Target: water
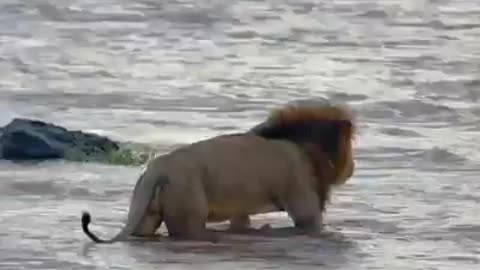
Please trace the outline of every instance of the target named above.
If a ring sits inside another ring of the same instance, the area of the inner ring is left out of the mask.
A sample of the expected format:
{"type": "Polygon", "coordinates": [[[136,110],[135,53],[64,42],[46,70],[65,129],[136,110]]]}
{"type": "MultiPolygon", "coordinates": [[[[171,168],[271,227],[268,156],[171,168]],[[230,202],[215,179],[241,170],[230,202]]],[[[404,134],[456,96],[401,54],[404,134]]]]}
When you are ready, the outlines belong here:
{"type": "MultiPolygon", "coordinates": [[[[480,6],[476,0],[398,1],[352,0],[317,1],[313,0],[242,1],[66,0],[3,0],[0,4],[0,123],[5,124],[15,116],[38,118],[71,128],[98,132],[119,140],[165,147],[194,141],[218,134],[244,130],[263,120],[270,108],[297,99],[325,97],[347,103],[356,110],[359,126],[356,144],[357,170],[352,180],[334,193],[327,214],[325,235],[319,239],[300,237],[234,237],[219,244],[162,242],[103,245],[92,245],[80,230],[80,212],[87,208],[94,216],[94,229],[104,236],[116,234],[124,219],[130,194],[142,167],[56,162],[20,165],[0,161],[0,269],[243,269],[247,268],[310,269],[477,269],[480,259],[480,180],[480,140],[480,6]]],[[[271,223],[276,226],[289,226],[291,221],[281,213],[253,217],[255,226],[271,223]]]]}

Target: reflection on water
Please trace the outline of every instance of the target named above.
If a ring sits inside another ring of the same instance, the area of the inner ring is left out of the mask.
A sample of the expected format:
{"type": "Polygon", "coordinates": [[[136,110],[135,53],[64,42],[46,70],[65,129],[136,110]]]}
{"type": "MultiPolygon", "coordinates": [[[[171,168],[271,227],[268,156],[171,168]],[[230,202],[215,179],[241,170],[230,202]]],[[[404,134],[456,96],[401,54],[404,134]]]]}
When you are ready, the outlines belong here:
{"type": "Polygon", "coordinates": [[[176,241],[165,238],[155,241],[139,241],[122,244],[115,243],[111,246],[100,245],[89,242],[85,243],[82,248],[82,257],[91,258],[96,254],[110,251],[121,245],[123,250],[129,257],[141,262],[168,264],[192,264],[199,266],[218,268],[222,268],[233,264],[235,268],[246,267],[281,267],[324,266],[337,267],[348,266],[355,262],[355,258],[351,255],[355,252],[355,246],[353,242],[340,232],[326,231],[316,237],[311,237],[295,235],[291,228],[274,228],[267,234],[229,234],[225,232],[221,233],[221,241],[215,244],[207,242],[176,241]]]}

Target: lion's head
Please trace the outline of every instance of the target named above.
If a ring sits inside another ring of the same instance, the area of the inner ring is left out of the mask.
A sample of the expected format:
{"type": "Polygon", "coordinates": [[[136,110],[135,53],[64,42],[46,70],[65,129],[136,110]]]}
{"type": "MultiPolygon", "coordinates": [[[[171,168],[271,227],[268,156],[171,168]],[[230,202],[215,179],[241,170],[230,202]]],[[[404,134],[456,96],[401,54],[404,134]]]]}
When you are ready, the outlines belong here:
{"type": "Polygon", "coordinates": [[[333,166],[333,172],[330,180],[330,184],[340,185],[346,182],[352,175],[355,168],[355,164],[353,156],[352,141],[354,137],[355,129],[353,117],[351,113],[346,107],[337,105],[327,104],[321,104],[317,106],[303,106],[288,105],[282,108],[274,110],[267,119],[266,121],[255,127],[250,131],[265,138],[274,139],[283,139],[291,141],[297,144],[301,147],[306,150],[317,172],[317,177],[325,178],[326,166],[333,166]]]}

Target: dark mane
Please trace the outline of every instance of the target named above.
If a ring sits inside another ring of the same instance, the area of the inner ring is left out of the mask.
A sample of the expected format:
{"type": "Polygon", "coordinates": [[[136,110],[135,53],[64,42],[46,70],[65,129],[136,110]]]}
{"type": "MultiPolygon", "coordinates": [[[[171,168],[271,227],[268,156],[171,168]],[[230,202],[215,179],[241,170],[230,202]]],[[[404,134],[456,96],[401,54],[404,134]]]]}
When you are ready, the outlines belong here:
{"type": "Polygon", "coordinates": [[[326,104],[326,105],[302,107],[298,106],[287,106],[273,111],[265,121],[252,128],[249,132],[266,139],[275,140],[286,140],[296,144],[304,151],[310,160],[317,183],[316,189],[319,196],[319,202],[322,213],[328,200],[331,186],[341,183],[338,179],[345,181],[345,173],[350,174],[347,178],[353,173],[353,168],[348,165],[352,157],[351,141],[353,140],[355,131],[355,125],[353,117],[348,108],[341,106],[326,104]]]}
{"type": "Polygon", "coordinates": [[[349,126],[350,122],[343,120],[315,120],[313,121],[304,121],[288,123],[270,126],[266,126],[256,130],[255,134],[264,138],[268,139],[287,140],[299,144],[311,143],[316,145],[326,153],[334,162],[339,154],[339,141],[341,138],[340,133],[342,132],[342,128],[349,126]]]}
{"type": "Polygon", "coordinates": [[[303,107],[299,106],[287,106],[274,110],[267,119],[258,125],[252,128],[249,132],[267,139],[286,140],[296,144],[307,153],[311,160],[319,179],[329,179],[335,183],[338,177],[342,176],[347,168],[348,159],[351,159],[351,143],[354,138],[355,128],[354,118],[350,110],[346,107],[338,105],[327,104],[325,105],[303,107]],[[334,170],[333,177],[323,175],[331,166],[334,170]]]}

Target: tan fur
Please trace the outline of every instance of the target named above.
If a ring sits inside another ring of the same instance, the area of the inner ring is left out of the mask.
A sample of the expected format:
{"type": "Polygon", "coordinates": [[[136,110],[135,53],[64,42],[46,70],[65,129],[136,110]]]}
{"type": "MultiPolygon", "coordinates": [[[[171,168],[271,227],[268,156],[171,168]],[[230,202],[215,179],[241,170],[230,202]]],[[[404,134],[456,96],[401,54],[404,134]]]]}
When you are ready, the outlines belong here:
{"type": "MultiPolygon", "coordinates": [[[[309,233],[317,231],[321,225],[321,219],[331,186],[344,183],[353,174],[354,166],[351,142],[354,128],[352,118],[343,108],[323,106],[319,108],[300,109],[288,107],[274,112],[262,127],[243,134],[222,135],[185,146],[151,160],[138,182],[133,193],[126,225],[118,235],[108,242],[126,240],[133,236],[152,237],[161,223],[165,222],[169,234],[174,237],[201,240],[216,240],[215,236],[206,229],[206,223],[230,220],[232,227],[242,228],[249,225],[249,215],[277,210],[286,210],[301,233],[309,233]],[[338,140],[338,145],[334,146],[335,159],[329,154],[321,136],[311,138],[301,135],[302,141],[270,132],[272,127],[281,131],[289,130],[291,124],[300,123],[320,123],[319,134],[330,134],[330,139],[338,140]],[[326,124],[322,127],[322,121],[334,121],[326,124]]],[[[88,230],[89,214],[85,212],[82,221],[83,229],[93,241],[102,242],[88,230]]]]}

